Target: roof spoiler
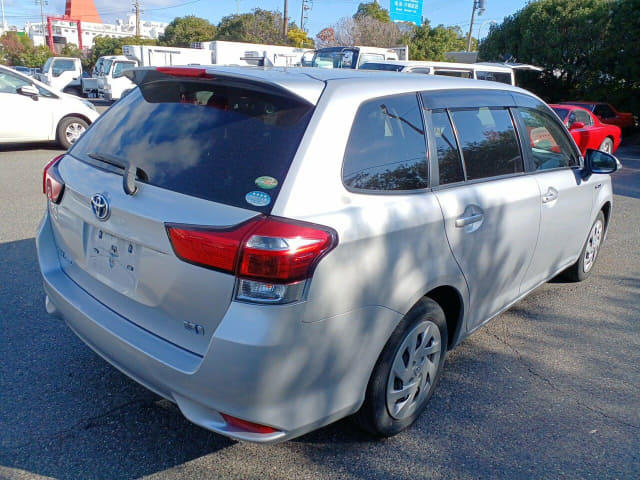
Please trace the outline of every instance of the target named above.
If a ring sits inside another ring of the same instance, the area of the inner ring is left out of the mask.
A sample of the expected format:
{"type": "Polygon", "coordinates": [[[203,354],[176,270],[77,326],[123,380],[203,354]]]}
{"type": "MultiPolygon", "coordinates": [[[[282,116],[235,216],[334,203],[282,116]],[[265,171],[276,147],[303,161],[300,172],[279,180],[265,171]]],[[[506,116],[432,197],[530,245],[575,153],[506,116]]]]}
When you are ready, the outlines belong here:
{"type": "Polygon", "coordinates": [[[309,100],[276,83],[246,75],[225,71],[220,71],[198,65],[196,66],[176,66],[142,67],[126,70],[123,74],[138,86],[143,87],[152,83],[165,80],[172,77],[188,80],[205,80],[227,86],[238,88],[244,88],[269,94],[292,98],[309,105],[314,105],[309,100]]]}

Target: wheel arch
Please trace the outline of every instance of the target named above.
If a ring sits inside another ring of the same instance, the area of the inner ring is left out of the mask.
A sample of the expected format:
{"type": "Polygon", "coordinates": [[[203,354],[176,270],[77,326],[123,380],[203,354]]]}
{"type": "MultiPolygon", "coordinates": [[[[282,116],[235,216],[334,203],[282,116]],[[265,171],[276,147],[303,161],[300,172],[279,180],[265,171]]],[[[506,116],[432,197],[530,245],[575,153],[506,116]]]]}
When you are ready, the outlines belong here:
{"type": "Polygon", "coordinates": [[[605,220],[605,231],[609,230],[608,229],[610,218],[612,204],[611,206],[611,201],[608,201],[604,203],[600,209],[603,213],[605,220]]]}
{"type": "Polygon", "coordinates": [[[464,305],[462,296],[456,288],[448,285],[444,285],[431,290],[424,296],[430,298],[436,302],[441,307],[444,312],[446,320],[448,333],[448,342],[447,349],[451,349],[457,342],[460,336],[463,321],[464,305]]]}
{"type": "Polygon", "coordinates": [[[93,123],[91,119],[84,115],[79,113],[69,113],[59,118],[59,119],[57,123],[56,128],[57,129],[61,122],[68,118],[78,118],[84,120],[89,126],[93,123]]]}

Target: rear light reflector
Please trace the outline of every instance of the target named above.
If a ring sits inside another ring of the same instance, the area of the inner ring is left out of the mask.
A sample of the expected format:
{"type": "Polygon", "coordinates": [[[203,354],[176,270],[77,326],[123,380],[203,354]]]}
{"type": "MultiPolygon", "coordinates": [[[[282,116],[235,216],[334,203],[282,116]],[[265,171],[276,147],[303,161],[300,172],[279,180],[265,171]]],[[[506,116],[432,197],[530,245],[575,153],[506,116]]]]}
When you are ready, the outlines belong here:
{"type": "Polygon", "coordinates": [[[57,204],[61,201],[65,186],[64,182],[60,176],[58,170],[57,165],[64,155],[61,155],[56,157],[45,165],[43,172],[43,192],[53,203],[57,204]]]}
{"type": "Polygon", "coordinates": [[[183,260],[194,264],[233,274],[238,277],[236,296],[237,300],[265,303],[290,303],[301,299],[305,289],[305,281],[311,277],[319,261],[338,244],[337,233],[332,229],[324,226],[274,217],[260,216],[232,228],[220,229],[183,225],[167,225],[168,234],[176,255],[183,260]]]}
{"type": "Polygon", "coordinates": [[[278,433],[280,431],[271,427],[251,422],[244,420],[222,413],[221,415],[227,424],[234,427],[246,432],[265,434],[278,433]]]}

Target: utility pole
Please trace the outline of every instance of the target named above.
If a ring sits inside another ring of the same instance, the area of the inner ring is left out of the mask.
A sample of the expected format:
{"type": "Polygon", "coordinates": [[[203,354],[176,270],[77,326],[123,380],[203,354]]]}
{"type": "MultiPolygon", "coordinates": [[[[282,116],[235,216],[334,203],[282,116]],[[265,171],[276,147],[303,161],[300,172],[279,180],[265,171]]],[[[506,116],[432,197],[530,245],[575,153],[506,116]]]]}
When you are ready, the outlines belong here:
{"type": "Polygon", "coordinates": [[[305,22],[308,18],[307,16],[307,12],[311,9],[312,1],[313,0],[302,0],[301,15],[301,19],[300,26],[301,30],[305,30],[304,26],[305,22]]]}
{"type": "Polygon", "coordinates": [[[475,15],[476,10],[478,10],[478,15],[480,16],[485,12],[486,6],[485,7],[486,1],[484,0],[474,0],[469,32],[467,42],[467,52],[471,52],[471,45],[472,33],[475,15]]]}
{"type": "Polygon", "coordinates": [[[5,18],[4,4],[4,0],[0,0],[1,7],[2,13],[2,27],[3,29],[7,27],[6,21],[5,18]]]}
{"type": "Polygon", "coordinates": [[[285,0],[284,3],[283,25],[283,38],[286,43],[287,38],[288,28],[288,0],[285,0]]]}
{"type": "MultiPolygon", "coordinates": [[[[35,3],[40,5],[41,17],[41,30],[43,38],[43,45],[47,45],[46,37],[45,32],[45,25],[44,16],[43,5],[48,5],[48,1],[46,0],[35,0],[35,3]]],[[[3,24],[4,22],[4,8],[3,10],[3,24]]]]}
{"type": "Polygon", "coordinates": [[[135,12],[136,18],[135,23],[136,21],[136,37],[140,37],[140,17],[141,9],[140,5],[139,0],[135,0],[133,6],[133,11],[135,12]]]}

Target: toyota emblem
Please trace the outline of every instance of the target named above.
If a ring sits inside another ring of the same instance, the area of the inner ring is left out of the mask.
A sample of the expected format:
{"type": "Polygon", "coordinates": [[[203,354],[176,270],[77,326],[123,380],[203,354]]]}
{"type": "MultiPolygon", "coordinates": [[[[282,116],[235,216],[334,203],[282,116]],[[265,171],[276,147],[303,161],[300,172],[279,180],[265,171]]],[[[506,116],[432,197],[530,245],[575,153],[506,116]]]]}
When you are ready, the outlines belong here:
{"type": "Polygon", "coordinates": [[[110,209],[109,204],[106,197],[103,194],[97,193],[91,197],[91,204],[92,210],[95,216],[101,221],[105,221],[109,218],[110,214],[110,209]]]}

